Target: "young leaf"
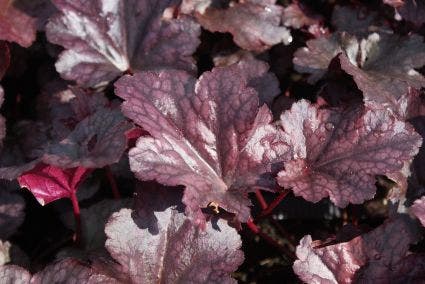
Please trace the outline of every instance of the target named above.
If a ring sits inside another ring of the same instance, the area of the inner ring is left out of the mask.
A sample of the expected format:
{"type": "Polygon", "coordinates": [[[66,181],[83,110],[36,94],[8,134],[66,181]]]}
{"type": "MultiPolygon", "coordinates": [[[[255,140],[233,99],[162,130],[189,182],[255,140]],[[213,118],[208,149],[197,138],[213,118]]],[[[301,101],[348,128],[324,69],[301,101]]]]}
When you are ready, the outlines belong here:
{"type": "Polygon", "coordinates": [[[285,163],[284,169],[278,175],[278,181],[280,185],[292,189],[294,193],[311,202],[316,202],[325,197],[329,196],[332,202],[340,207],[344,207],[350,203],[358,204],[373,197],[375,193],[375,175],[383,175],[402,171],[405,163],[409,164],[417,153],[422,142],[421,138],[410,125],[398,120],[387,111],[379,110],[366,110],[360,107],[353,107],[346,109],[319,109],[305,101],[300,101],[292,106],[291,110],[281,115],[281,122],[286,134],[286,139],[292,147],[292,160],[285,163]]]}
{"type": "Polygon", "coordinates": [[[107,235],[106,247],[115,260],[119,262],[133,283],[236,283],[229,275],[243,262],[243,254],[241,250],[241,239],[235,229],[228,226],[224,220],[219,220],[216,224],[208,223],[204,232],[202,231],[187,218],[181,210],[180,196],[176,190],[172,192],[163,188],[156,188],[156,190],[142,190],[136,197],[136,210],[125,209],[113,214],[106,226],[105,231],[107,235]],[[147,211],[155,218],[146,218],[147,211]]]}
{"type": "Polygon", "coordinates": [[[14,7],[14,1],[6,0],[0,0],[0,40],[4,40],[12,42],[15,42],[24,47],[28,47],[32,44],[35,39],[36,35],[36,21],[32,18],[23,12],[19,10],[14,7]]]}
{"type": "Polygon", "coordinates": [[[21,175],[18,179],[18,181],[21,187],[27,187],[42,206],[61,198],[71,198],[76,192],[80,183],[84,180],[85,176],[89,174],[90,170],[80,167],[76,168],[64,169],[40,163],[33,169],[21,175]]]}
{"type": "Polygon", "coordinates": [[[424,272],[419,269],[425,265],[425,256],[408,254],[409,245],[417,241],[417,233],[408,219],[400,217],[388,221],[379,227],[369,233],[355,238],[347,242],[316,248],[317,244],[312,242],[311,236],[306,236],[301,240],[299,245],[296,250],[297,259],[293,266],[295,272],[304,282],[311,283],[398,283],[404,282],[408,283],[424,276],[424,272]],[[417,262],[410,270],[406,269],[414,258],[417,262]]]}
{"type": "Polygon", "coordinates": [[[253,0],[248,0],[241,2],[231,2],[228,8],[222,9],[213,6],[206,7],[210,1],[203,1],[207,3],[201,5],[196,1],[192,4],[195,8],[188,10],[195,10],[194,15],[202,26],[206,29],[213,32],[231,33],[236,44],[247,50],[259,52],[264,51],[277,44],[281,43],[288,44],[292,42],[292,37],[289,30],[281,24],[281,18],[283,11],[283,7],[275,4],[276,0],[267,0],[263,1],[253,0]]]}
{"type": "Polygon", "coordinates": [[[107,83],[128,70],[146,70],[172,68],[194,71],[195,65],[191,56],[194,52],[199,42],[198,38],[200,31],[199,26],[188,18],[170,19],[163,15],[165,8],[176,5],[178,1],[166,0],[87,1],[61,0],[54,0],[53,2],[61,14],[53,18],[47,26],[46,31],[49,41],[61,45],[66,49],[60,56],[56,64],[56,68],[63,78],[77,81],[78,85],[91,86],[107,83]]]}
{"type": "Polygon", "coordinates": [[[116,84],[116,94],[125,100],[122,106],[123,113],[152,135],[152,137],[141,137],[134,148],[130,150],[129,155],[131,169],[139,179],[146,180],[154,179],[166,185],[186,185],[184,200],[188,212],[198,222],[204,222],[200,208],[205,207],[211,202],[215,202],[223,208],[238,215],[239,220],[247,221],[250,215],[248,207],[250,203],[246,193],[256,189],[253,187],[274,188],[274,182],[271,176],[272,166],[283,160],[283,155],[288,147],[278,140],[278,131],[271,123],[272,115],[266,106],[258,108],[258,97],[255,90],[247,86],[247,75],[233,69],[234,67],[214,68],[213,71],[204,73],[198,81],[183,71],[146,72],[121,78],[116,84]]]}

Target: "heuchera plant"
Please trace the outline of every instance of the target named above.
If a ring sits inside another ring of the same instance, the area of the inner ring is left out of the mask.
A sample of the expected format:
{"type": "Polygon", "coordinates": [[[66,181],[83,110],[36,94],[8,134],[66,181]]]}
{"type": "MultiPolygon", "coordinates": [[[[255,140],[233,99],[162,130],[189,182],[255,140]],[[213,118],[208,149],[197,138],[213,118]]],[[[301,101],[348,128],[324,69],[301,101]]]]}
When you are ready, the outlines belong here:
{"type": "Polygon", "coordinates": [[[0,226],[0,283],[298,283],[424,283],[425,277],[425,149],[422,145],[425,134],[425,0],[370,1],[182,0],[0,0],[0,226]]]}

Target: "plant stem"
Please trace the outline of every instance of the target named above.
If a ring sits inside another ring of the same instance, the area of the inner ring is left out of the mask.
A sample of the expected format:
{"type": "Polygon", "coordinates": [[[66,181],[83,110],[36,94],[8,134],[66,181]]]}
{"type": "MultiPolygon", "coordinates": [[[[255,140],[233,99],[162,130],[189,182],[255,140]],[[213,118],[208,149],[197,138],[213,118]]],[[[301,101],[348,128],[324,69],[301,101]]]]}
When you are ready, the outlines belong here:
{"type": "Polygon", "coordinates": [[[272,202],[272,203],[265,208],[260,215],[259,218],[262,218],[270,214],[277,205],[279,205],[282,200],[286,197],[289,192],[289,190],[288,189],[284,189],[272,202]]]}
{"type": "Polygon", "coordinates": [[[81,221],[80,210],[77,197],[76,195],[76,191],[72,191],[74,192],[71,195],[71,201],[73,206],[73,210],[75,221],[75,231],[76,233],[75,242],[78,245],[82,244],[81,243],[81,234],[82,236],[81,221]]]}
{"type": "Polygon", "coordinates": [[[106,175],[111,187],[112,192],[114,199],[119,199],[121,198],[116,181],[109,166],[106,166],[105,169],[106,175]]]}
{"type": "Polygon", "coordinates": [[[258,188],[255,192],[256,196],[257,199],[260,204],[260,205],[264,211],[268,206],[267,203],[264,198],[260,190],[258,188]]]}
{"type": "Polygon", "coordinates": [[[246,223],[249,229],[255,234],[261,237],[262,238],[271,245],[278,249],[280,251],[288,257],[291,258],[293,258],[293,256],[280,244],[268,235],[262,231],[261,230],[253,221],[251,218],[247,223],[246,223]]]}

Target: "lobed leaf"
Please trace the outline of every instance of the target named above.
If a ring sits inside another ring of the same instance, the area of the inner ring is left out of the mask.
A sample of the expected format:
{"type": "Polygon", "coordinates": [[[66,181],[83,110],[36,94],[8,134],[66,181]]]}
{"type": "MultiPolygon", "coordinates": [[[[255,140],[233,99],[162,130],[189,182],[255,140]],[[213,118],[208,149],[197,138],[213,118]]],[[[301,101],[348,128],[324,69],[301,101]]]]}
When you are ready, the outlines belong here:
{"type": "Polygon", "coordinates": [[[292,37],[289,30],[282,24],[282,19],[283,7],[275,4],[276,0],[257,1],[259,0],[248,0],[241,2],[232,1],[227,8],[216,8],[214,5],[208,6],[210,1],[184,1],[189,3],[184,10],[195,10],[194,14],[200,24],[206,29],[213,32],[231,33],[236,44],[247,50],[261,52],[266,50],[277,44],[282,43],[286,45],[292,42],[292,37]]]}
{"type": "Polygon", "coordinates": [[[360,107],[353,106],[347,109],[320,109],[306,101],[300,101],[292,106],[291,110],[282,114],[281,122],[285,132],[285,138],[292,147],[292,160],[285,163],[284,168],[278,175],[278,183],[282,186],[293,189],[294,193],[311,202],[317,202],[328,195],[334,204],[340,207],[344,207],[351,203],[357,204],[372,198],[375,193],[375,176],[389,174],[402,171],[405,163],[410,164],[414,156],[418,153],[422,140],[410,125],[398,120],[387,111],[379,110],[367,110],[360,107]]]}
{"type": "Polygon", "coordinates": [[[85,177],[90,171],[90,170],[80,167],[77,168],[63,169],[41,163],[29,171],[21,175],[18,179],[18,181],[21,187],[26,187],[34,196],[41,205],[47,204],[61,198],[71,198],[73,194],[77,191],[79,183],[83,181],[85,177]]]}
{"type": "Polygon", "coordinates": [[[411,282],[422,278],[425,272],[420,269],[424,267],[425,256],[418,254],[408,254],[409,244],[416,242],[418,238],[417,233],[406,218],[399,217],[390,220],[369,233],[355,238],[349,241],[333,245],[319,247],[314,243],[309,235],[303,238],[296,250],[297,259],[293,266],[295,272],[305,283],[370,283],[411,282]],[[417,261],[415,265],[408,268],[415,261],[417,261]]]}
{"type": "Polygon", "coordinates": [[[205,232],[201,230],[188,219],[181,210],[180,198],[177,192],[171,192],[167,189],[158,188],[154,191],[142,190],[136,197],[137,206],[135,210],[125,209],[113,214],[106,226],[105,231],[107,235],[106,247],[115,260],[119,262],[133,283],[237,283],[229,276],[243,261],[243,254],[241,250],[241,240],[235,229],[228,226],[224,220],[220,220],[214,225],[210,223],[206,225],[205,232]],[[144,212],[148,212],[156,217],[148,219],[144,212]]]}
{"type": "Polygon", "coordinates": [[[172,68],[194,71],[196,67],[191,56],[194,52],[199,42],[198,38],[200,31],[199,26],[188,18],[172,19],[163,15],[165,9],[178,3],[174,0],[146,0],[104,1],[98,0],[94,1],[54,0],[53,2],[61,14],[53,18],[47,26],[46,31],[49,41],[61,45],[66,49],[60,56],[56,64],[57,71],[67,80],[75,80],[81,86],[90,86],[101,85],[113,80],[124,72],[132,70],[146,70],[172,68]]]}
{"type": "Polygon", "coordinates": [[[156,180],[166,185],[182,185],[186,186],[184,201],[188,212],[196,222],[205,222],[199,208],[205,207],[211,202],[215,202],[227,211],[237,214],[240,221],[247,221],[249,217],[249,201],[246,194],[256,187],[274,189],[274,181],[272,177],[272,166],[281,162],[288,147],[278,139],[279,132],[275,126],[271,124],[272,116],[266,105],[260,108],[257,92],[248,86],[247,75],[231,66],[204,73],[198,81],[183,71],[146,72],[121,78],[116,84],[116,94],[125,100],[122,106],[123,113],[152,135],[152,137],[141,137],[129,152],[130,168],[140,180],[156,180]]]}

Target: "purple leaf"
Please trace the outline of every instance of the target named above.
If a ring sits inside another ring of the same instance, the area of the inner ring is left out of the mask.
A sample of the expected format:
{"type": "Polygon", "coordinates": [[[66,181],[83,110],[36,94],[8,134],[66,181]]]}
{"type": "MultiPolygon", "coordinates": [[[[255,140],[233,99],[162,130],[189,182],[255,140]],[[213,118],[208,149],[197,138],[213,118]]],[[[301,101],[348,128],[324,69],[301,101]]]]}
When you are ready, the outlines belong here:
{"type": "Polygon", "coordinates": [[[195,71],[195,65],[191,56],[194,52],[199,42],[198,38],[200,31],[199,26],[187,18],[171,19],[162,14],[166,8],[176,5],[177,1],[171,0],[159,0],[93,1],[55,0],[53,2],[61,13],[61,14],[53,18],[47,26],[46,30],[49,41],[61,45],[67,49],[60,56],[56,64],[56,68],[63,78],[77,81],[78,85],[91,86],[107,83],[128,70],[145,70],[173,68],[195,71]]]}
{"type": "Polygon", "coordinates": [[[34,18],[32,18],[23,12],[15,8],[13,1],[7,0],[0,0],[0,40],[4,40],[12,42],[15,42],[24,47],[28,47],[32,44],[35,39],[36,35],[36,22],[34,18]]]}
{"type": "Polygon", "coordinates": [[[104,108],[79,122],[73,131],[64,139],[58,143],[51,144],[42,158],[45,163],[63,168],[69,168],[81,166],[87,168],[100,168],[110,164],[118,162],[121,156],[126,149],[127,143],[125,132],[130,129],[130,125],[123,116],[119,110],[111,110],[104,108]]]}
{"type": "Polygon", "coordinates": [[[36,18],[37,22],[37,30],[44,31],[46,25],[49,18],[57,12],[55,7],[50,0],[15,0],[14,5],[19,9],[23,11],[31,17],[36,18]]]}
{"type": "Polygon", "coordinates": [[[112,277],[105,274],[103,270],[94,268],[94,266],[72,258],[68,258],[49,265],[40,272],[36,273],[31,279],[31,284],[56,283],[120,283],[112,277]]]}
{"type": "Polygon", "coordinates": [[[307,47],[301,48],[295,52],[293,61],[297,71],[311,74],[308,83],[314,83],[321,79],[326,72],[331,61],[337,54],[342,53],[339,57],[342,69],[352,76],[357,85],[363,92],[365,103],[373,108],[391,108],[396,114],[400,104],[406,100],[405,96],[411,88],[419,89],[425,86],[425,77],[414,69],[425,65],[425,44],[422,37],[415,35],[411,35],[404,37],[393,35],[375,33],[360,41],[345,33],[337,33],[328,38],[320,38],[307,41],[307,47]]]}
{"type": "Polygon", "coordinates": [[[423,16],[425,12],[425,0],[384,0],[384,4],[385,3],[392,6],[397,9],[398,15],[399,18],[400,16],[407,21],[413,23],[416,28],[420,28],[425,22],[425,18],[423,16]]]}
{"type": "Polygon", "coordinates": [[[272,46],[281,43],[288,44],[292,42],[292,37],[289,30],[281,24],[283,10],[283,6],[275,5],[276,0],[267,0],[263,1],[253,0],[248,0],[241,2],[231,2],[228,8],[224,9],[217,8],[212,6],[206,7],[205,3],[201,3],[197,8],[194,13],[200,24],[206,29],[213,32],[231,33],[236,44],[247,50],[259,52],[267,50],[272,46]]]}
{"type": "Polygon", "coordinates": [[[412,264],[412,256],[418,260],[418,264],[425,261],[424,256],[408,254],[409,245],[417,240],[417,235],[410,222],[402,218],[398,218],[388,221],[369,233],[355,238],[347,242],[317,248],[317,243],[312,242],[310,235],[306,236],[301,240],[299,245],[296,250],[297,259],[293,266],[295,272],[305,283],[350,283],[354,282],[359,283],[387,283],[401,281],[411,281],[421,275],[423,276],[423,272],[415,266],[411,271],[406,270],[406,264],[412,264]]]}
{"type": "Polygon", "coordinates": [[[211,72],[205,72],[198,81],[186,73],[181,71],[147,72],[121,78],[116,84],[116,94],[125,100],[122,106],[123,113],[152,135],[152,137],[141,137],[129,152],[130,166],[140,180],[155,180],[166,185],[186,185],[185,195],[183,199],[188,213],[199,223],[205,222],[200,208],[206,207],[210,202],[215,202],[229,212],[236,213],[240,221],[247,221],[250,215],[247,193],[256,187],[274,188],[274,181],[270,175],[272,165],[282,161],[288,147],[278,140],[278,130],[271,123],[271,114],[266,106],[259,108],[258,96],[254,89],[247,86],[248,73],[244,73],[236,67],[216,68],[211,72]]]}
{"type": "Polygon", "coordinates": [[[136,283],[237,283],[230,276],[243,261],[243,254],[241,250],[241,239],[235,229],[227,225],[226,221],[219,219],[215,225],[209,222],[206,226],[206,230],[202,231],[189,220],[179,208],[181,204],[177,193],[158,188],[151,192],[142,190],[136,198],[137,206],[135,210],[125,209],[113,214],[106,226],[105,231],[107,235],[106,247],[115,260],[121,264],[124,272],[129,275],[131,282],[136,283]],[[143,212],[149,212],[156,217],[152,219],[147,219],[143,212]]]}
{"type": "Polygon", "coordinates": [[[334,204],[340,207],[344,207],[349,203],[357,204],[372,198],[375,193],[375,175],[384,175],[402,171],[405,163],[409,164],[418,152],[422,139],[413,129],[410,125],[398,120],[384,110],[365,110],[360,107],[353,107],[346,109],[319,109],[305,101],[300,101],[292,106],[291,110],[281,115],[281,122],[286,134],[286,139],[292,147],[292,160],[285,163],[284,169],[278,175],[278,181],[281,186],[291,187],[295,194],[301,196],[308,201],[317,202],[328,195],[334,204]]]}
{"type": "Polygon", "coordinates": [[[90,172],[90,170],[81,167],[68,169],[62,169],[40,163],[33,169],[21,175],[18,179],[20,186],[29,189],[34,196],[41,205],[47,204],[61,198],[70,198],[74,195],[78,188],[78,186],[90,172]]]}
{"type": "Polygon", "coordinates": [[[4,266],[0,266],[0,283],[4,283],[23,284],[29,284],[31,279],[31,275],[28,271],[21,267],[14,265],[6,265],[4,266]]]}
{"type": "Polygon", "coordinates": [[[380,35],[375,33],[360,42],[360,49],[352,55],[348,55],[344,53],[340,56],[341,65],[342,69],[352,76],[358,86],[363,92],[366,104],[375,104],[382,107],[388,104],[393,104],[409,91],[409,87],[419,89],[425,86],[425,77],[420,74],[415,68],[419,68],[425,65],[425,44],[422,37],[415,35],[410,35],[406,37],[402,37],[395,35],[380,35]]]}
{"type": "MultiPolygon", "coordinates": [[[[132,204],[129,199],[110,200],[106,199],[87,208],[81,209],[81,218],[82,230],[84,233],[82,236],[82,241],[85,250],[93,250],[103,248],[106,240],[106,237],[104,231],[105,224],[109,218],[113,213],[118,211],[122,208],[128,208],[132,204]]],[[[69,229],[75,229],[75,220],[73,214],[68,213],[61,218],[69,229]]]]}
{"type": "Polygon", "coordinates": [[[368,11],[365,9],[359,9],[359,7],[342,6],[336,5],[334,8],[332,16],[332,24],[338,31],[343,32],[347,32],[360,38],[368,36],[371,32],[376,32],[382,29],[377,12],[368,11]]]}
{"type": "Polygon", "coordinates": [[[24,220],[24,214],[25,203],[22,197],[15,193],[9,192],[4,188],[0,188],[0,239],[8,239],[11,235],[15,233],[16,229],[21,225],[24,220]]]}
{"type": "Polygon", "coordinates": [[[425,196],[415,201],[414,203],[410,208],[411,212],[418,218],[424,227],[425,227],[425,196]]]}
{"type": "Polygon", "coordinates": [[[323,18],[317,15],[311,15],[311,13],[307,13],[305,8],[298,1],[291,4],[284,8],[282,19],[285,26],[294,28],[299,29],[303,27],[307,27],[315,25],[319,25],[323,20],[323,18]]]}
{"type": "Polygon", "coordinates": [[[242,60],[235,64],[231,65],[229,68],[235,72],[243,76],[247,83],[248,87],[254,88],[257,92],[260,102],[260,106],[264,103],[270,106],[275,98],[280,94],[279,83],[276,77],[272,72],[268,72],[269,68],[268,64],[262,61],[253,58],[251,59],[242,60]]]}
{"type": "Polygon", "coordinates": [[[336,33],[329,37],[322,37],[305,42],[307,46],[299,49],[294,53],[293,63],[296,71],[303,73],[307,73],[311,74],[308,80],[309,83],[314,84],[324,76],[332,59],[345,49],[348,50],[356,50],[358,46],[357,40],[353,37],[345,33],[340,34],[336,33]]]}

